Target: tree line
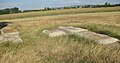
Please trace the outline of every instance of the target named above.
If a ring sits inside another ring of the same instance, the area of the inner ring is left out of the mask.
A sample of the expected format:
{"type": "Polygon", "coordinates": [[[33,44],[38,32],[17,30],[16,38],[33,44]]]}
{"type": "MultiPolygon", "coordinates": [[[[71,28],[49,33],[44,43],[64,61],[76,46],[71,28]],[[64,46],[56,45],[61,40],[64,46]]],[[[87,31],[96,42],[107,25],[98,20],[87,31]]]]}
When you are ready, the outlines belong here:
{"type": "Polygon", "coordinates": [[[13,8],[8,8],[2,9],[0,10],[0,14],[8,14],[19,13],[23,11],[19,10],[19,8],[15,7],[13,8]]]}
{"type": "Polygon", "coordinates": [[[71,9],[82,8],[94,8],[107,7],[111,7],[120,6],[120,2],[119,4],[111,4],[106,2],[105,4],[101,5],[81,5],[71,6],[63,7],[53,8],[45,7],[44,9],[34,10],[25,10],[22,12],[27,12],[38,11],[42,11],[55,10],[67,9],[71,9]]]}
{"type": "Polygon", "coordinates": [[[70,6],[64,7],[52,8],[46,7],[42,9],[36,10],[22,10],[24,11],[18,10],[20,9],[16,7],[12,8],[1,9],[0,11],[0,15],[3,14],[11,14],[15,13],[28,12],[40,11],[44,11],[55,10],[68,9],[82,8],[94,8],[107,7],[111,7],[120,6],[120,2],[119,4],[111,4],[106,2],[105,4],[101,5],[82,5],[70,6]]]}

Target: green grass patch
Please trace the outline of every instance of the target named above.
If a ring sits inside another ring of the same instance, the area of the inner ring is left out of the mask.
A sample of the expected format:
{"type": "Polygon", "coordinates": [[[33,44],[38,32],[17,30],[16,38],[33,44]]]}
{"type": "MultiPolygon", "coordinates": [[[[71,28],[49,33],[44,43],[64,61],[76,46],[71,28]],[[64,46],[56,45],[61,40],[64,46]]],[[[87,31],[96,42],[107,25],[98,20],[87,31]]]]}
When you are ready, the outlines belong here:
{"type": "Polygon", "coordinates": [[[120,39],[120,34],[119,30],[120,32],[120,27],[119,26],[109,25],[95,24],[82,24],[84,25],[80,25],[79,27],[84,28],[97,33],[103,34],[116,38],[120,39]]]}
{"type": "Polygon", "coordinates": [[[95,44],[98,43],[93,40],[87,39],[83,37],[75,35],[76,34],[70,34],[72,35],[68,35],[69,39],[73,39],[73,41],[75,41],[85,44],[95,44]]]}

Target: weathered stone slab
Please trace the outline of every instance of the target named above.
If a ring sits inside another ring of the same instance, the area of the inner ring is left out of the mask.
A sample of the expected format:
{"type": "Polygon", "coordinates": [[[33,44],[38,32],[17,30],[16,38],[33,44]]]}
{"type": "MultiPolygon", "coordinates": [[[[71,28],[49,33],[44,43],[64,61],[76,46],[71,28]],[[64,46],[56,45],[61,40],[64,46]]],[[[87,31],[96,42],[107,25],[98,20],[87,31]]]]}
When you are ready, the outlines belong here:
{"type": "Polygon", "coordinates": [[[19,35],[19,33],[16,29],[9,27],[5,27],[1,29],[1,31],[0,42],[10,42],[15,43],[22,42],[22,40],[19,35]]]}
{"type": "Polygon", "coordinates": [[[109,44],[114,43],[120,41],[118,39],[105,35],[96,33],[89,31],[86,31],[78,33],[76,35],[87,38],[88,39],[94,40],[99,44],[109,44]]]}
{"type": "Polygon", "coordinates": [[[22,42],[22,39],[17,35],[12,36],[2,37],[5,38],[1,41],[4,42],[10,42],[15,43],[22,42]]]}
{"type": "Polygon", "coordinates": [[[48,35],[50,36],[48,37],[56,37],[61,36],[67,34],[63,31],[59,30],[54,30],[50,31],[48,30],[44,30],[43,33],[44,33],[48,35]]]}
{"type": "Polygon", "coordinates": [[[86,29],[78,28],[70,26],[68,27],[61,26],[58,28],[69,33],[77,33],[85,31],[89,31],[86,29]]]}
{"type": "Polygon", "coordinates": [[[88,39],[94,40],[99,44],[109,44],[117,42],[118,42],[120,41],[116,38],[111,37],[106,35],[100,34],[93,32],[89,31],[86,29],[79,28],[73,27],[59,27],[59,29],[64,30],[66,33],[75,34],[79,36],[84,37],[88,39]]]}
{"type": "Polygon", "coordinates": [[[2,42],[4,38],[1,36],[0,37],[0,44],[2,42]]]}
{"type": "Polygon", "coordinates": [[[115,43],[120,42],[117,38],[114,38],[106,35],[93,32],[89,31],[86,29],[78,28],[70,26],[68,27],[61,26],[57,28],[59,29],[57,30],[48,31],[50,30],[45,30],[42,32],[49,35],[49,37],[55,37],[64,35],[69,34],[74,34],[82,37],[96,41],[98,44],[111,44],[115,43]]]}
{"type": "Polygon", "coordinates": [[[8,33],[18,32],[17,31],[17,30],[13,28],[9,27],[5,27],[1,29],[1,34],[8,33]]]}

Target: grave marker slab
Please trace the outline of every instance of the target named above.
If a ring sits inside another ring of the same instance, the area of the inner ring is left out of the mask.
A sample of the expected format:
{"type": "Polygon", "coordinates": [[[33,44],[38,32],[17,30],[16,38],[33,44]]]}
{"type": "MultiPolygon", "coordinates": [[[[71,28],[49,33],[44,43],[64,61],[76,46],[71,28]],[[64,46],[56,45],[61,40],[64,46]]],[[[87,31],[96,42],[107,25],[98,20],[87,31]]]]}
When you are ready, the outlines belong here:
{"type": "Polygon", "coordinates": [[[46,34],[50,37],[56,37],[61,36],[67,34],[63,31],[59,30],[55,30],[49,31],[50,30],[45,30],[42,32],[46,34]]]}
{"type": "Polygon", "coordinates": [[[62,26],[58,28],[62,30],[63,30],[67,33],[74,34],[79,36],[84,37],[88,39],[94,40],[99,44],[109,44],[117,42],[118,42],[120,41],[116,38],[111,37],[106,35],[93,32],[89,31],[86,29],[73,27],[72,26],[66,27],[62,26]]]}
{"type": "Polygon", "coordinates": [[[86,32],[81,32],[76,34],[76,35],[87,38],[88,39],[94,40],[99,44],[109,44],[114,43],[120,41],[116,38],[114,38],[106,35],[100,34],[94,32],[88,31],[84,31],[86,32]]]}
{"type": "Polygon", "coordinates": [[[89,31],[86,29],[78,28],[70,26],[68,27],[61,26],[57,29],[60,29],[69,33],[77,33],[85,31],[89,31]]]}
{"type": "Polygon", "coordinates": [[[9,27],[5,27],[1,29],[1,31],[0,42],[8,42],[17,43],[22,42],[22,40],[19,35],[19,33],[16,29],[9,27]]]}

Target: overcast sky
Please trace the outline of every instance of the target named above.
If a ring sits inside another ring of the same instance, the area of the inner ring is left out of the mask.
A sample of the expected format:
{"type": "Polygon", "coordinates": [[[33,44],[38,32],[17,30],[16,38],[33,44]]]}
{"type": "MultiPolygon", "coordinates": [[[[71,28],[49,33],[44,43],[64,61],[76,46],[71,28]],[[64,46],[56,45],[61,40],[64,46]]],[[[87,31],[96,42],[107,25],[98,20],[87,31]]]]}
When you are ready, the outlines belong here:
{"type": "Polygon", "coordinates": [[[105,2],[114,3],[120,3],[120,0],[0,0],[0,8],[5,8],[18,7],[23,10],[30,9],[38,9],[46,7],[60,7],[73,5],[77,5],[92,4],[104,4],[105,2]]]}

